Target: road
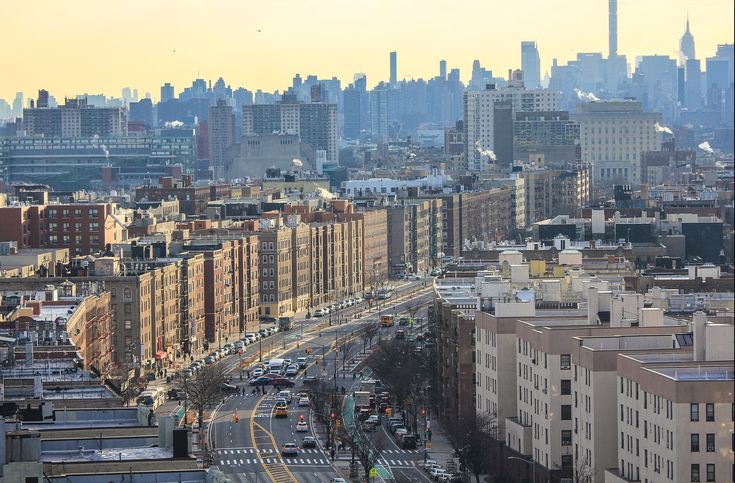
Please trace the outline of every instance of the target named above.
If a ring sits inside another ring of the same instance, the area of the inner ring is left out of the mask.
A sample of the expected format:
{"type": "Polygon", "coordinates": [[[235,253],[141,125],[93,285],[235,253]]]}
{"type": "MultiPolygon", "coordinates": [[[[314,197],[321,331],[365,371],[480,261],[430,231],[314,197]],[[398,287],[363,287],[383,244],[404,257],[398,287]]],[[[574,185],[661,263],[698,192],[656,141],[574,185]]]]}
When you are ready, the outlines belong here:
{"type": "MultiPolygon", "coordinates": [[[[322,427],[314,428],[314,415],[309,407],[298,407],[296,397],[289,406],[289,417],[277,419],[271,415],[276,396],[273,388],[268,395],[255,395],[247,388],[244,395],[231,396],[217,409],[209,428],[209,439],[215,456],[214,464],[234,481],[327,482],[338,475],[325,446],[326,437],[322,427]],[[299,448],[299,456],[283,458],[280,454],[280,449],[286,442],[295,442],[299,448]],[[318,442],[317,448],[303,449],[301,443],[305,435],[314,436],[318,442]],[[308,431],[298,434],[295,427],[301,416],[308,425],[308,431]]],[[[302,327],[300,320],[292,331],[273,336],[282,349],[273,349],[272,356],[295,359],[305,355],[306,347],[312,347],[313,352],[306,369],[293,378],[295,385],[291,390],[294,394],[304,388],[302,382],[305,375],[321,375],[322,379],[334,380],[335,362],[338,366],[336,383],[338,387],[348,389],[353,381],[352,376],[341,370],[342,356],[334,357],[334,339],[349,336],[368,324],[378,324],[378,311],[374,310],[357,319],[349,318],[342,325],[318,328],[319,319],[306,321],[302,327]]],[[[401,313],[407,304],[426,304],[431,301],[431,288],[412,283],[386,302],[385,313],[401,313]]],[[[401,450],[387,441],[384,463],[397,471],[414,471],[414,461],[423,460],[423,450],[401,450]]],[[[230,356],[231,361],[225,358],[223,367],[236,374],[240,356],[230,356]]],[[[348,359],[362,351],[363,345],[359,339],[347,355],[348,359]]],[[[391,337],[398,324],[392,328],[381,328],[381,337],[391,337]]],[[[235,384],[247,385],[236,376],[235,384]]],[[[246,351],[244,359],[251,358],[253,354],[246,351]]],[[[258,348],[256,343],[247,349],[258,348]]]]}

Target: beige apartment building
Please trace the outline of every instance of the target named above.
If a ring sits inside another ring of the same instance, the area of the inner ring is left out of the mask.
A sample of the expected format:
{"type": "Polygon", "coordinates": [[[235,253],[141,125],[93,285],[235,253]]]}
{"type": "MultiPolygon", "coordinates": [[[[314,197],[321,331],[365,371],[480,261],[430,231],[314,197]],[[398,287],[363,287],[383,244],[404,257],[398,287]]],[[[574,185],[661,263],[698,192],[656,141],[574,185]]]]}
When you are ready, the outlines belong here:
{"type": "Polygon", "coordinates": [[[693,353],[671,354],[663,357],[645,352],[618,355],[616,389],[617,397],[616,418],[618,422],[617,441],[618,454],[617,468],[605,470],[605,483],[674,481],[697,482],[734,481],[735,460],[733,450],[735,402],[733,394],[735,367],[733,363],[733,319],[711,320],[703,313],[696,313],[692,321],[693,353]]]}
{"type": "MultiPolygon", "coordinates": [[[[593,390],[604,395],[606,380],[600,374],[591,379],[583,365],[574,365],[588,338],[606,337],[610,346],[619,349],[623,337],[641,336],[637,343],[657,349],[671,347],[673,334],[688,331],[686,326],[663,317],[659,309],[642,309],[633,316],[628,313],[625,320],[616,313],[611,324],[590,323],[591,317],[586,310],[536,310],[533,304],[521,302],[495,303],[494,313],[479,312],[476,316],[476,411],[496,416],[498,421],[498,435],[512,451],[533,459],[539,465],[537,472],[550,478],[571,477],[580,462],[593,461],[595,469],[605,459],[598,455],[578,452],[576,459],[573,445],[575,430],[578,438],[589,434],[590,438],[606,438],[604,431],[598,435],[591,432],[592,425],[599,424],[598,428],[607,428],[603,422],[590,420],[589,414],[579,416],[593,401],[593,390]]],[[[594,450],[593,443],[578,443],[578,448],[594,450]]],[[[601,418],[605,411],[595,411],[601,418]]]]}
{"type": "Polygon", "coordinates": [[[291,227],[292,237],[292,278],[293,296],[292,305],[295,311],[305,311],[309,309],[311,298],[311,274],[312,260],[310,246],[310,239],[311,231],[308,225],[299,223],[291,227]]]}
{"type": "Polygon", "coordinates": [[[259,231],[260,279],[261,284],[260,293],[261,298],[260,311],[260,316],[278,317],[282,315],[292,315],[295,311],[293,304],[293,268],[292,229],[284,226],[277,227],[259,231]]]}
{"type": "Polygon", "coordinates": [[[346,222],[358,221],[360,226],[351,230],[350,238],[353,245],[352,250],[360,250],[360,254],[354,256],[353,271],[351,286],[352,293],[358,293],[366,287],[376,286],[388,280],[387,214],[385,209],[373,209],[357,212],[352,212],[353,206],[345,200],[339,200],[332,203],[332,207],[337,215],[337,221],[346,222]],[[362,277],[362,281],[357,279],[362,277]]]}
{"type": "Polygon", "coordinates": [[[438,261],[438,254],[442,252],[443,246],[442,213],[442,199],[421,199],[406,201],[388,208],[388,243],[389,273],[392,278],[399,278],[406,274],[426,274],[434,268],[438,261]]]}

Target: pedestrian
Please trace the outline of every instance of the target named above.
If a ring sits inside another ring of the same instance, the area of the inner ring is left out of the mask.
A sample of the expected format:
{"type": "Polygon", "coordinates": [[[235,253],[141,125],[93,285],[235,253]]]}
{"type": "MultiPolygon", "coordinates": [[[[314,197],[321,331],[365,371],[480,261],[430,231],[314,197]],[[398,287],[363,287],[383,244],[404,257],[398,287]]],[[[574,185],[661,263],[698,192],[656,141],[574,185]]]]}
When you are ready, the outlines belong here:
{"type": "Polygon", "coordinates": [[[334,461],[335,457],[335,451],[333,447],[331,448],[330,449],[330,456],[332,461],[334,461]]]}
{"type": "Polygon", "coordinates": [[[247,378],[250,379],[250,372],[248,369],[247,374],[247,378]]]}
{"type": "Polygon", "coordinates": [[[424,452],[423,457],[424,463],[426,463],[428,454],[427,453],[427,449],[424,449],[424,452]]]}

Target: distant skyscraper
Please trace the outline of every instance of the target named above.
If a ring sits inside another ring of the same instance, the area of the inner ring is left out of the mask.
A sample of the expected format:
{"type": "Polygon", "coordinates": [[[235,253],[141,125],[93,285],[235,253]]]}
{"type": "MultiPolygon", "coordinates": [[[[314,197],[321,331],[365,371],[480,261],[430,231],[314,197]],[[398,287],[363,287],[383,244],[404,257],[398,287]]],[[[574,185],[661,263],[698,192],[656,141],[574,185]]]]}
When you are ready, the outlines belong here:
{"type": "Polygon", "coordinates": [[[695,53],[695,42],[693,36],[690,32],[689,20],[687,15],[686,29],[680,40],[680,64],[685,65],[687,60],[694,59],[696,58],[695,53]]]}
{"type": "Polygon", "coordinates": [[[173,99],[175,97],[175,93],[174,88],[171,84],[167,82],[160,88],[160,102],[166,102],[173,99]]]}
{"type": "Polygon", "coordinates": [[[446,60],[442,59],[439,64],[439,75],[442,80],[446,80],[447,72],[447,64],[446,60]]]}
{"type": "Polygon", "coordinates": [[[343,134],[344,138],[349,139],[358,139],[360,132],[361,96],[361,92],[351,84],[343,93],[343,109],[344,113],[343,134]]]}
{"type": "Polygon", "coordinates": [[[216,106],[209,107],[208,123],[209,135],[209,159],[216,179],[224,175],[224,155],[227,148],[235,142],[235,117],[231,107],[227,103],[224,99],[218,99],[216,106]]]}
{"type": "Polygon", "coordinates": [[[121,96],[124,102],[130,102],[132,99],[132,93],[130,87],[124,87],[121,92],[121,96]]]}
{"type": "Polygon", "coordinates": [[[702,76],[700,60],[693,58],[686,60],[685,68],[686,72],[685,105],[689,111],[696,111],[702,108],[702,76]]]}
{"type": "Polygon", "coordinates": [[[617,0],[609,0],[609,57],[613,57],[617,56],[617,0]]]}
{"type": "Polygon", "coordinates": [[[17,92],[12,104],[13,117],[20,117],[23,115],[24,103],[24,96],[23,92],[17,92]]]}
{"type": "Polygon", "coordinates": [[[391,86],[395,86],[397,83],[397,53],[394,51],[390,53],[390,77],[389,81],[391,86]]]}
{"type": "Polygon", "coordinates": [[[523,74],[524,82],[527,88],[532,89],[536,89],[540,88],[540,59],[537,47],[536,42],[532,41],[521,41],[521,67],[523,74]]]}
{"type": "Polygon", "coordinates": [[[37,106],[35,107],[41,108],[45,108],[49,107],[49,94],[47,90],[42,89],[38,91],[37,106]]]}

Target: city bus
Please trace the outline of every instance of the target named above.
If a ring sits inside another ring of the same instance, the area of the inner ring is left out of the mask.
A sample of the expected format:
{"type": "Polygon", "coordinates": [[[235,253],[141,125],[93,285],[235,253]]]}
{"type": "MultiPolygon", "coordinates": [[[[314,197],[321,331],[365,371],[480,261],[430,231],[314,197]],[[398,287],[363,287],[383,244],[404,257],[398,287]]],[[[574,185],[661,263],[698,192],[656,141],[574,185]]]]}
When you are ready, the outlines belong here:
{"type": "Polygon", "coordinates": [[[392,327],[394,324],[394,316],[392,315],[382,315],[380,319],[380,326],[383,327],[392,327]]]}
{"type": "Polygon", "coordinates": [[[292,329],[294,325],[294,322],[293,317],[287,317],[283,316],[278,318],[278,326],[281,331],[287,331],[292,329]]]}
{"type": "Polygon", "coordinates": [[[165,403],[165,393],[164,389],[160,388],[158,389],[148,390],[144,391],[140,394],[136,400],[137,405],[142,405],[150,408],[155,410],[159,407],[165,403]]]}

